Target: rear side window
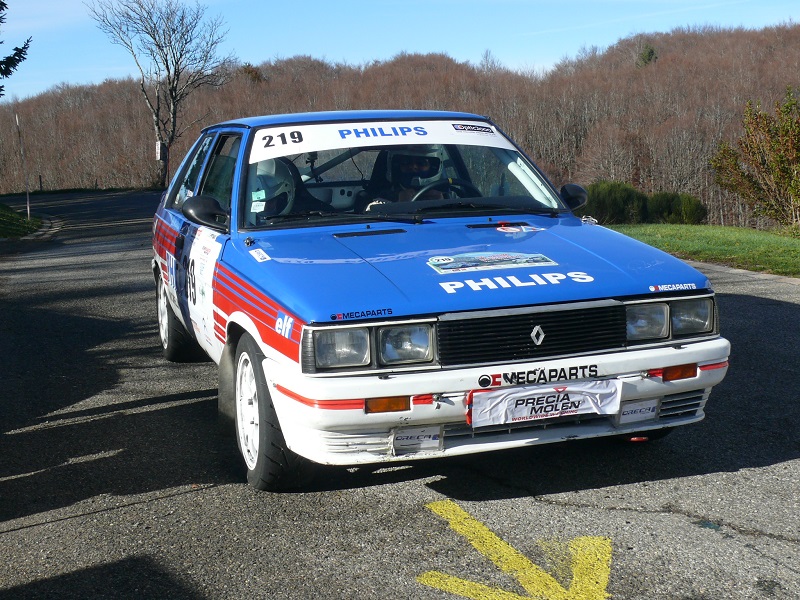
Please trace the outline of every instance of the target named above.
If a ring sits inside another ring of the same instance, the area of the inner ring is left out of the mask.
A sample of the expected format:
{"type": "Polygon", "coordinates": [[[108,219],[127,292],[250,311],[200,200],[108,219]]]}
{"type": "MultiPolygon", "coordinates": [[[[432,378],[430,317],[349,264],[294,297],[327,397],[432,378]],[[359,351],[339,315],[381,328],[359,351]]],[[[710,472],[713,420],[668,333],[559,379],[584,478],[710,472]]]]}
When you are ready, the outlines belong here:
{"type": "Polygon", "coordinates": [[[201,169],[207,156],[214,138],[214,134],[207,134],[195,148],[194,153],[186,162],[185,171],[181,179],[181,183],[174,188],[166,204],[170,208],[180,209],[185,200],[193,195],[201,169]]]}
{"type": "Polygon", "coordinates": [[[239,135],[221,135],[208,165],[199,194],[211,196],[216,199],[224,210],[229,212],[230,210],[233,187],[233,181],[237,157],[238,156],[241,139],[239,135]]]}

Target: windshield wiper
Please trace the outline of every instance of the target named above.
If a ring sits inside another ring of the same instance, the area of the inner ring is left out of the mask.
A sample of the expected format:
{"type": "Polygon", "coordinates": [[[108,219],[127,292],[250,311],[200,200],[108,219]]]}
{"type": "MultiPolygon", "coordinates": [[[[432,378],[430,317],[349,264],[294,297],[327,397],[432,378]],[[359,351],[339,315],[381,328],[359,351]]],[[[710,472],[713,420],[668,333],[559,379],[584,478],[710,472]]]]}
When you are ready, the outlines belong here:
{"type": "Polygon", "coordinates": [[[285,214],[278,214],[270,216],[267,220],[270,222],[277,221],[286,221],[301,220],[316,217],[323,217],[338,216],[340,213],[333,211],[307,210],[309,211],[296,212],[292,212],[285,214]]]}
{"type": "Polygon", "coordinates": [[[347,220],[370,221],[388,221],[410,223],[415,223],[419,221],[419,217],[416,218],[412,217],[396,215],[389,215],[384,213],[376,212],[359,213],[351,212],[325,211],[318,210],[306,210],[308,211],[286,213],[285,215],[274,215],[265,221],[269,224],[302,220],[310,220],[318,218],[334,218],[347,220]]]}
{"type": "Polygon", "coordinates": [[[525,209],[524,212],[536,214],[542,214],[547,215],[554,218],[560,214],[559,210],[555,208],[542,206],[543,207],[536,207],[525,209]]]}
{"type": "Polygon", "coordinates": [[[467,200],[455,200],[442,203],[438,203],[434,205],[421,206],[414,212],[425,212],[444,209],[459,208],[484,209],[499,209],[503,210],[508,209],[517,209],[517,207],[506,206],[493,203],[483,203],[467,200]]]}
{"type": "Polygon", "coordinates": [[[452,210],[461,212],[467,210],[501,212],[512,212],[516,214],[541,214],[556,217],[564,211],[556,207],[552,207],[526,196],[508,196],[500,197],[496,196],[481,197],[449,198],[422,200],[411,202],[399,202],[376,205],[370,212],[389,215],[396,215],[401,214],[410,215],[452,210]]]}
{"type": "Polygon", "coordinates": [[[519,213],[545,214],[555,218],[559,214],[557,209],[543,206],[539,207],[523,206],[511,204],[505,204],[497,202],[481,202],[468,199],[451,201],[418,207],[414,212],[418,213],[454,209],[461,209],[488,210],[519,213]]]}

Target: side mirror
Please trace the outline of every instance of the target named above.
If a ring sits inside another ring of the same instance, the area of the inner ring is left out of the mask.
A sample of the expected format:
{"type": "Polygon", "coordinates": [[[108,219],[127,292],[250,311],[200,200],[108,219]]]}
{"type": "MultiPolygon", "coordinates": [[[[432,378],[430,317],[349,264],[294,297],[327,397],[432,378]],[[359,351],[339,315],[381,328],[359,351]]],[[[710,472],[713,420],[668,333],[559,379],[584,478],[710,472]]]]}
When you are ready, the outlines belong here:
{"type": "Polygon", "coordinates": [[[561,199],[566,203],[570,210],[574,210],[588,203],[588,192],[582,187],[576,184],[570,184],[565,184],[560,190],[561,199]]]}
{"type": "Polygon", "coordinates": [[[191,221],[206,226],[215,230],[228,233],[228,215],[215,198],[207,195],[200,195],[187,198],[181,208],[182,214],[191,221]]]}

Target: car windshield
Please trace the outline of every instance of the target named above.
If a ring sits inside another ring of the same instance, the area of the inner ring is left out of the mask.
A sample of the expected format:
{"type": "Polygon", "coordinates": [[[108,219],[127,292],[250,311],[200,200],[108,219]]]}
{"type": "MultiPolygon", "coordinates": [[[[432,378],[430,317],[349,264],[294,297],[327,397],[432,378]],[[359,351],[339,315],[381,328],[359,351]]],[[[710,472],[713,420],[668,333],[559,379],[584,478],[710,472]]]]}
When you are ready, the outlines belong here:
{"type": "Polygon", "coordinates": [[[256,130],[248,160],[242,203],[241,224],[245,229],[267,227],[306,220],[315,222],[359,218],[393,218],[409,214],[434,213],[438,216],[468,212],[553,212],[566,209],[550,186],[513,144],[492,126],[483,122],[420,121],[410,122],[342,123],[273,127],[256,130]]]}

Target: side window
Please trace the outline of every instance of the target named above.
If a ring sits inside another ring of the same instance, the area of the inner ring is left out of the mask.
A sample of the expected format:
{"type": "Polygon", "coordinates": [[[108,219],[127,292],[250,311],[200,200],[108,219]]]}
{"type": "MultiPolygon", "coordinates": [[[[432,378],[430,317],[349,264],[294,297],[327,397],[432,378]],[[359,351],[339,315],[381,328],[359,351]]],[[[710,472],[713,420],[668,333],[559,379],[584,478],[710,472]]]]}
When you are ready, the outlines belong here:
{"type": "Polygon", "coordinates": [[[233,181],[235,169],[241,138],[237,135],[221,135],[212,155],[199,193],[204,195],[208,195],[216,199],[224,210],[230,211],[233,188],[233,181]]]}
{"type": "Polygon", "coordinates": [[[182,205],[187,198],[192,196],[203,164],[208,153],[214,138],[214,134],[207,134],[196,147],[194,154],[186,161],[188,166],[185,168],[180,185],[176,186],[167,202],[166,206],[170,208],[180,209],[182,205]]]}

